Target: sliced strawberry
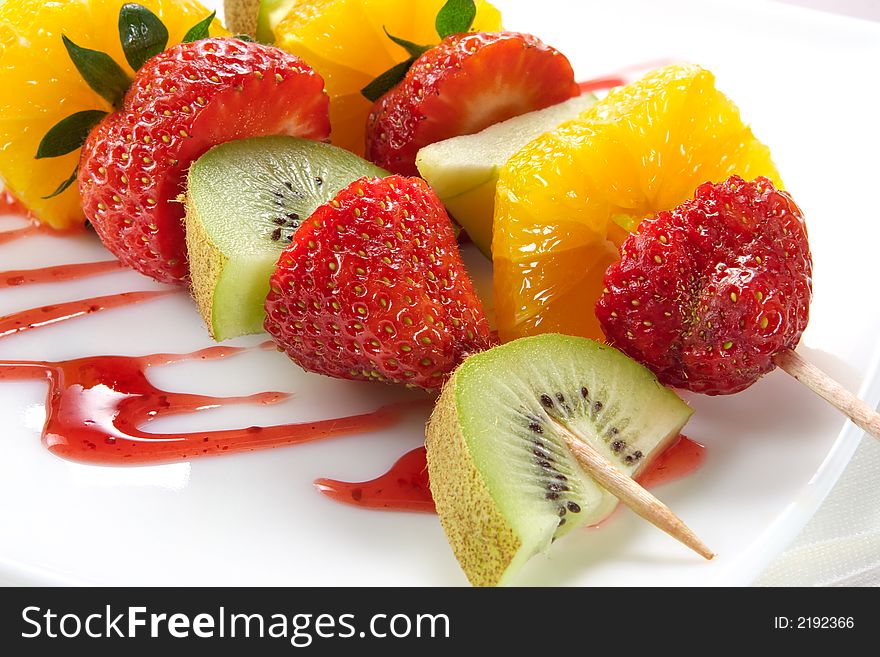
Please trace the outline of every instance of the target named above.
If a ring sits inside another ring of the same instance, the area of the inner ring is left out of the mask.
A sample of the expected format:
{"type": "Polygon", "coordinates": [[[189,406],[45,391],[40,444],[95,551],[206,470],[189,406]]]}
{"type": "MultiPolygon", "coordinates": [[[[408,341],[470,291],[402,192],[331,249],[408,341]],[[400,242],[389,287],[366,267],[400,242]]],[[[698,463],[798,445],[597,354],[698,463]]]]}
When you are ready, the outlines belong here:
{"type": "Polygon", "coordinates": [[[329,136],[328,100],[321,77],[298,58],[273,47],[229,38],[215,38],[177,45],[151,59],[139,71],[122,110],[105,118],[92,132],[83,149],[79,177],[84,212],[107,247],[125,264],[168,284],[184,282],[188,276],[182,220],[183,204],[178,201],[189,165],[212,146],[230,140],[259,135],[284,134],[324,140],[329,136]]]}
{"type": "Polygon", "coordinates": [[[475,133],[495,123],[561,102],[580,93],[572,68],[565,56],[531,35],[508,32],[495,33],[467,33],[450,36],[416,60],[403,81],[375,103],[368,120],[366,156],[381,167],[405,175],[417,175],[415,160],[418,150],[426,145],[459,135],[475,133]]]}
{"type": "Polygon", "coordinates": [[[339,193],[333,201],[322,206],[296,231],[292,244],[284,251],[273,275],[266,303],[266,329],[295,362],[307,370],[339,378],[403,383],[435,389],[467,355],[490,347],[489,328],[481,305],[461,260],[447,213],[434,192],[421,179],[392,176],[385,179],[360,179],[339,193]]]}

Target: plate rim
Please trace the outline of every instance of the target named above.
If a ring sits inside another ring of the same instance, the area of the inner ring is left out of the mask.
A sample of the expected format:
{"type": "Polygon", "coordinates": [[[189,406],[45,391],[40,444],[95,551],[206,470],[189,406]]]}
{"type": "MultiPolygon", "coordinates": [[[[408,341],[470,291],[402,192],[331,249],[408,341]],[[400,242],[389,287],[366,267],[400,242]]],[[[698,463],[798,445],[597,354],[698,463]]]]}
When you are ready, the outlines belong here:
{"type": "MultiPolygon", "coordinates": [[[[841,413],[843,424],[825,457],[810,479],[792,500],[740,555],[734,558],[725,570],[712,579],[711,586],[752,586],[769,566],[785,552],[814,516],[846,470],[862,440],[871,438],[865,431],[841,413]]],[[[875,410],[880,402],[880,344],[875,344],[866,373],[857,392],[858,397],[875,410]]],[[[816,403],[827,403],[822,401],[816,396],[816,403]]]]}

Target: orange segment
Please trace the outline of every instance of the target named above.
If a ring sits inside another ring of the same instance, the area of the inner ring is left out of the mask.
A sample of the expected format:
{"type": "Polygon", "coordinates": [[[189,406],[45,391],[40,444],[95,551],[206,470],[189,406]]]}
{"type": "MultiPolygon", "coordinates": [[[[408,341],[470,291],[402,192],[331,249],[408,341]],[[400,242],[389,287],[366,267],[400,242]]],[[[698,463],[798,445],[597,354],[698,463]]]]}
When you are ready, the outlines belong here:
{"type": "Polygon", "coordinates": [[[503,341],[534,334],[553,331],[602,339],[594,311],[605,270],[617,257],[617,246],[628,234],[620,226],[634,229],[642,218],[679,205],[704,181],[721,182],[734,173],[750,180],[761,174],[781,183],[768,150],[742,121],[735,105],[714,87],[714,75],[696,65],[675,65],[655,71],[635,83],[619,88],[577,118],[530,143],[510,160],[501,171],[496,193],[493,245],[494,287],[499,333],[503,341]]]}
{"type": "MultiPolygon", "coordinates": [[[[108,111],[112,109],[106,101],[88,87],[71,62],[61,40],[62,32],[80,46],[109,53],[129,74],[133,74],[124,57],[119,40],[118,13],[125,0],[72,0],[48,3],[43,0],[18,0],[0,4],[0,77],[3,81],[3,92],[0,96],[0,179],[40,220],[60,229],[83,221],[76,183],[59,196],[46,200],[40,198],[50,194],[71,175],[78,162],[79,151],[57,158],[34,160],[40,140],[50,128],[63,118],[78,111],[96,109],[108,111]]],[[[192,26],[211,12],[194,0],[137,0],[161,18],[169,32],[169,45],[177,43],[192,26]]],[[[223,32],[216,21],[211,34],[223,32]]]]}
{"type": "MultiPolygon", "coordinates": [[[[435,44],[440,40],[435,30],[435,17],[445,0],[305,0],[299,0],[275,29],[277,45],[303,58],[323,76],[330,99],[330,113],[333,143],[362,155],[364,150],[365,124],[371,105],[359,91],[380,74],[409,57],[405,51],[385,36],[383,26],[393,35],[423,45],[435,44]]],[[[484,0],[477,0],[477,13],[473,29],[485,31],[495,31],[501,28],[500,12],[484,0]]]]}

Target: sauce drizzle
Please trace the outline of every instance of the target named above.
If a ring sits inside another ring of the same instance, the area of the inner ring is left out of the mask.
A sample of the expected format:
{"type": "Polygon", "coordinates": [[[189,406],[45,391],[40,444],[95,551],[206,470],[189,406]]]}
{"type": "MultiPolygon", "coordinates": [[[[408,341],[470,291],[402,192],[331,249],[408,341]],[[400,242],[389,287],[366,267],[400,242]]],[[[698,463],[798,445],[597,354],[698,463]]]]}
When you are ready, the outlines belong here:
{"type": "Polygon", "coordinates": [[[243,452],[301,443],[349,434],[378,430],[393,425],[412,402],[387,405],[373,412],[332,419],[263,427],[253,426],[239,429],[163,434],[146,433],[140,427],[160,417],[201,411],[231,404],[273,404],[288,398],[287,394],[274,392],[228,398],[162,391],[149,382],[145,373],[149,367],[189,360],[217,360],[241,353],[244,348],[213,347],[190,354],[159,354],[139,357],[123,356],[95,356],[59,362],[37,361],[0,361],[0,380],[46,380],[49,384],[46,408],[47,416],[42,435],[44,445],[55,455],[78,462],[107,465],[129,465],[168,462],[215,454],[243,452]]]}
{"type": "Polygon", "coordinates": [[[609,90],[616,87],[625,85],[651,70],[678,63],[676,59],[662,58],[638,63],[619,68],[615,73],[583,81],[578,83],[581,93],[609,90]]]}
{"type": "Polygon", "coordinates": [[[699,443],[681,434],[675,441],[653,460],[637,478],[638,483],[647,489],[684,478],[699,469],[706,457],[706,447],[699,443]]]}
{"type": "Polygon", "coordinates": [[[51,266],[37,269],[15,270],[0,272],[0,288],[13,287],[35,284],[49,283],[70,281],[99,275],[125,269],[124,265],[117,260],[102,261],[51,266]]]}
{"type": "Polygon", "coordinates": [[[48,234],[55,231],[53,231],[40,224],[34,222],[22,228],[7,230],[0,232],[0,246],[26,237],[28,237],[39,234],[48,234]]]}
{"type": "Polygon", "coordinates": [[[0,317],[0,338],[7,337],[27,330],[39,328],[78,318],[87,315],[128,305],[136,304],[177,293],[178,289],[154,291],[129,292],[53,304],[29,309],[0,317]]]}
{"type": "Polygon", "coordinates": [[[606,90],[619,86],[625,85],[627,80],[618,76],[611,76],[607,77],[599,78],[584,81],[577,83],[582,93],[586,93],[595,91],[606,90]]]}

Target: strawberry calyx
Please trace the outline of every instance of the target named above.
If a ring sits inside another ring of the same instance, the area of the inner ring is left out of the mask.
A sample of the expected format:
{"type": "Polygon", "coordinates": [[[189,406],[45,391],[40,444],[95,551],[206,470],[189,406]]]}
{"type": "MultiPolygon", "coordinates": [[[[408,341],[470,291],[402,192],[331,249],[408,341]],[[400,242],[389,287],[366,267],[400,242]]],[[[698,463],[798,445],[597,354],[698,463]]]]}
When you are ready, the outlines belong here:
{"type": "MultiPolygon", "coordinates": [[[[120,10],[118,23],[120,39],[125,57],[130,66],[134,71],[138,71],[147,60],[165,50],[169,37],[168,30],[158,17],[140,4],[129,3],[122,6],[120,10]]],[[[121,102],[121,98],[113,105],[118,107],[121,102]]]]}
{"type": "MultiPolygon", "coordinates": [[[[383,25],[383,30],[388,38],[401,47],[409,54],[409,58],[395,65],[378,76],[361,90],[361,94],[371,102],[375,102],[402,81],[411,67],[418,58],[438,44],[422,45],[394,36],[383,25]]],[[[435,29],[441,41],[449,36],[469,31],[473,24],[477,11],[474,0],[448,0],[439,10],[435,20],[435,29]]]]}
{"type": "MultiPolygon", "coordinates": [[[[166,49],[169,36],[168,30],[159,17],[142,5],[135,3],[127,3],[120,8],[118,24],[121,45],[127,62],[135,73],[150,59],[166,49]]],[[[88,86],[105,100],[116,111],[122,107],[123,100],[132,83],[132,79],[114,59],[104,52],[81,47],[63,34],[62,41],[72,62],[88,86]]],[[[50,128],[39,144],[35,159],[59,157],[81,149],[91,131],[109,112],[97,109],[80,111],[66,117],[50,128]]],[[[197,23],[186,34],[182,42],[195,41],[209,37],[209,28],[216,15],[214,11],[208,16],[197,23]]],[[[77,180],[78,165],[69,178],[59,184],[53,192],[41,198],[49,199],[62,193],[77,180]]]]}

